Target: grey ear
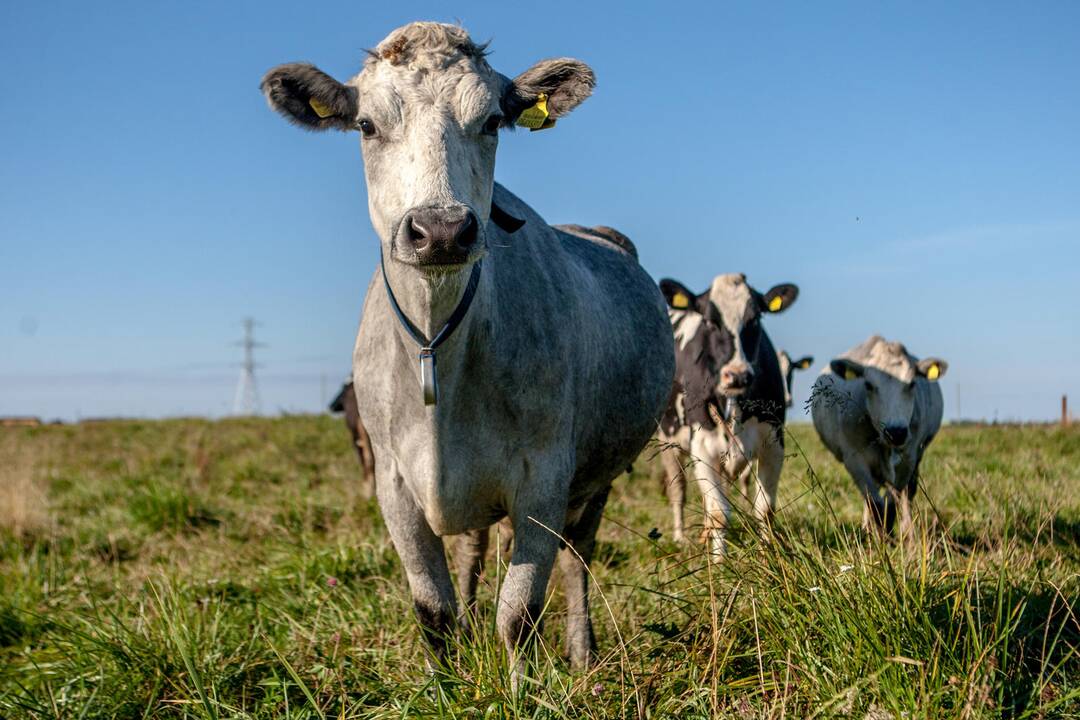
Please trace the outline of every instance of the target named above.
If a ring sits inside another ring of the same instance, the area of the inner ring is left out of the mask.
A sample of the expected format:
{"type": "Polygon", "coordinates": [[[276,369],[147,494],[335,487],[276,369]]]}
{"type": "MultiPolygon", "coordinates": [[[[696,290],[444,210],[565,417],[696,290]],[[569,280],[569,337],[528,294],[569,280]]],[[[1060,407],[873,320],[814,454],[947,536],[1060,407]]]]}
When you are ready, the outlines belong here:
{"type": "Polygon", "coordinates": [[[830,361],[830,368],[835,375],[846,380],[854,379],[863,376],[864,372],[864,366],[857,362],[846,358],[838,358],[830,361]]]}
{"type": "Polygon", "coordinates": [[[513,124],[523,110],[535,104],[541,92],[547,96],[547,108],[551,118],[556,119],[566,115],[590,96],[595,86],[595,74],[588,65],[572,58],[555,58],[541,61],[519,75],[507,86],[502,99],[502,108],[508,124],[513,124]]]}
{"type": "Polygon", "coordinates": [[[917,365],[917,371],[919,375],[931,381],[935,381],[945,374],[948,368],[948,363],[940,358],[931,357],[919,361],[917,365]]]}
{"type": "Polygon", "coordinates": [[[340,83],[311,64],[301,63],[291,63],[275,67],[264,76],[260,87],[272,108],[294,124],[313,130],[335,129],[344,131],[355,129],[358,110],[356,89],[340,83]]]}

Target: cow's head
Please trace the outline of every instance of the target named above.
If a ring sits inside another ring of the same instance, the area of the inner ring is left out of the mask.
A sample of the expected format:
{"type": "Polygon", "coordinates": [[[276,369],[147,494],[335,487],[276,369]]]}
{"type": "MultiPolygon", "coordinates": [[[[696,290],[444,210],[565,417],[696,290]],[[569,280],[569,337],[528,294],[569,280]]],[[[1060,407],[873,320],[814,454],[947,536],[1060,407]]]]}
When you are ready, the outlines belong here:
{"type": "Polygon", "coordinates": [[[813,356],[806,356],[794,361],[786,351],[782,350],[777,353],[781,373],[784,379],[784,388],[785,406],[789,408],[793,406],[792,389],[793,377],[796,370],[805,370],[810,368],[813,362],[813,356]]]}
{"type": "Polygon", "coordinates": [[[385,254],[401,262],[430,269],[455,269],[480,257],[486,245],[484,229],[491,210],[495,156],[500,128],[512,126],[525,110],[534,108],[542,100],[551,121],[568,113],[590,95],[595,82],[592,70],[581,62],[567,58],[541,61],[512,81],[491,68],[485,58],[485,46],[475,44],[461,27],[426,22],[414,23],[395,30],[370,53],[360,74],[342,84],[310,64],[286,64],[274,68],[263,77],[262,88],[272,108],[299,126],[314,130],[357,130],[361,135],[371,221],[381,240],[385,254]]]}
{"type": "Polygon", "coordinates": [[[718,395],[729,398],[741,395],[752,385],[762,338],[761,314],[783,312],[794,302],[799,289],[793,284],[779,284],[763,294],[750,287],[741,273],[716,276],[707,292],[695,295],[679,282],[669,279],[660,280],[660,288],[671,310],[679,351],[695,352],[695,366],[704,367],[718,395]]]}
{"type": "Polygon", "coordinates": [[[848,382],[860,383],[864,391],[866,412],[883,442],[895,448],[904,447],[910,436],[910,427],[915,406],[916,386],[920,379],[934,383],[947,372],[948,364],[939,358],[917,359],[910,355],[902,344],[875,337],[869,347],[868,356],[861,362],[847,358],[837,358],[829,364],[833,373],[848,382]]]}

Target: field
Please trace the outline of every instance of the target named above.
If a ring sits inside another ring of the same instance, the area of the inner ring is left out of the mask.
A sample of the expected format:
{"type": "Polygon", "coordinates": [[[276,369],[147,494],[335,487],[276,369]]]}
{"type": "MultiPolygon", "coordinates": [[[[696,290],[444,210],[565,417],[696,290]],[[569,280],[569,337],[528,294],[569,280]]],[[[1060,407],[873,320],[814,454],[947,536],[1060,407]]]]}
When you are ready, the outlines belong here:
{"type": "MultiPolygon", "coordinates": [[[[617,480],[600,534],[593,598],[600,659],[588,674],[570,674],[562,658],[562,597],[553,590],[530,681],[511,693],[491,611],[483,615],[477,640],[457,642],[448,668],[428,673],[402,573],[339,420],[328,417],[134,422],[0,429],[0,718],[339,718],[440,717],[648,718],[764,717],[950,718],[1080,717],[1080,427],[947,427],[927,454],[917,506],[919,537],[912,546],[871,543],[858,529],[862,511],[853,486],[806,425],[791,426],[775,535],[763,542],[742,514],[737,516],[726,563],[710,568],[698,543],[677,546],[669,541],[670,515],[656,481],[660,463],[646,450],[631,474],[617,480]]],[[[499,576],[490,565],[481,603],[488,611],[499,576]]],[[[692,491],[687,522],[701,522],[692,491]]]]}

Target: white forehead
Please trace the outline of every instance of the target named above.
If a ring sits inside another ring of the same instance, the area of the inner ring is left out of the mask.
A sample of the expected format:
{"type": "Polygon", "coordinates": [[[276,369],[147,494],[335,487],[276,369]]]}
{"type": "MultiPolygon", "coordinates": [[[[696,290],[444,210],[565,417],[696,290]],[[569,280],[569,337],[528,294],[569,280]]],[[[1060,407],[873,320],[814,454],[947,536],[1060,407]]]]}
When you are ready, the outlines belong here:
{"type": "Polygon", "coordinates": [[[721,313],[725,324],[734,334],[738,334],[744,323],[752,317],[754,310],[752,293],[744,275],[737,273],[718,275],[711,284],[709,292],[709,299],[721,313]]]}
{"type": "Polygon", "coordinates": [[[474,44],[463,29],[455,26],[432,23],[414,23],[393,31],[371,53],[362,71],[349,82],[360,94],[361,114],[368,112],[393,117],[445,106],[452,108],[462,120],[470,120],[486,114],[496,107],[505,79],[493,70],[484,59],[482,48],[474,44]]]}
{"type": "Polygon", "coordinates": [[[875,338],[863,348],[862,358],[855,358],[865,366],[878,371],[881,376],[894,378],[904,383],[909,383],[914,380],[916,373],[916,366],[914,358],[909,354],[903,344],[896,342],[890,342],[880,338],[875,338]]]}

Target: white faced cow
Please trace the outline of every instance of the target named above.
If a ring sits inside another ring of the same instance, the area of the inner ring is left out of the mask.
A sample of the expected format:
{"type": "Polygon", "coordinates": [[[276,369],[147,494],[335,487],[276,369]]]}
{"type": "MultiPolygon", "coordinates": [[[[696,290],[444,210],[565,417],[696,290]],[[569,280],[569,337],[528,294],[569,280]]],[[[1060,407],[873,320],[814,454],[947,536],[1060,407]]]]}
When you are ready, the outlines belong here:
{"type": "Polygon", "coordinates": [[[857,484],[864,499],[864,527],[891,532],[899,503],[901,518],[901,534],[907,537],[911,530],[910,502],[917,489],[919,466],[925,450],[940,428],[943,412],[943,397],[937,381],[947,371],[948,363],[938,358],[916,359],[900,342],[889,342],[875,335],[832,361],[816,382],[811,397],[812,421],[824,444],[845,467],[857,484]]]}
{"type": "Polygon", "coordinates": [[[587,564],[610,486],[650,439],[670,391],[674,365],[670,327],[662,298],[632,252],[602,234],[565,232],[555,228],[493,179],[499,130],[517,122],[548,128],[591,94],[595,77],[587,65],[568,58],[542,61],[512,80],[490,68],[483,50],[458,26],[417,22],[394,31],[370,53],[359,75],[342,84],[308,64],[281,65],[267,73],[262,85],[272,107],[303,128],[359,130],[372,223],[380,239],[384,266],[370,280],[354,354],[354,378],[361,420],[372,438],[378,502],[405,571],[422,630],[437,657],[443,655],[458,609],[444,550],[443,536],[471,532],[478,564],[487,527],[508,514],[514,531],[514,548],[498,601],[496,625],[513,658],[516,683],[524,656],[519,650],[538,622],[552,568],[558,555],[568,604],[568,650],[574,668],[586,666],[592,646],[587,584],[587,564]]]}
{"type": "Polygon", "coordinates": [[[757,492],[754,502],[755,516],[767,522],[773,511],[783,459],[784,379],[780,372],[776,352],[761,324],[763,314],[783,311],[795,301],[799,290],[792,284],[781,284],[762,294],[748,285],[743,274],[717,275],[708,290],[696,296],[678,281],[664,279],[659,284],[667,301],[676,344],[676,378],[667,409],[660,425],[666,492],[674,513],[674,539],[682,540],[686,481],[683,460],[690,459],[704,502],[706,531],[715,560],[723,555],[724,537],[730,514],[728,490],[753,459],[759,463],[757,492]]]}

